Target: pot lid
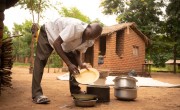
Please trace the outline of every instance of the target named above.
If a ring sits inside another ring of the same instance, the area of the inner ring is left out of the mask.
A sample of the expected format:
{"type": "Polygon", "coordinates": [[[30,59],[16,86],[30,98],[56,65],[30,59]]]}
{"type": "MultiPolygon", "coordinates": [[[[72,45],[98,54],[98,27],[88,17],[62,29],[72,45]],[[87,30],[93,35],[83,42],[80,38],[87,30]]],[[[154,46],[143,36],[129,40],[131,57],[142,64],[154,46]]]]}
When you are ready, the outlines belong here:
{"type": "Polygon", "coordinates": [[[135,78],[127,76],[127,77],[118,76],[112,81],[118,81],[116,80],[124,79],[131,80],[137,82],[137,80],[135,78]]]}
{"type": "Polygon", "coordinates": [[[137,90],[137,87],[132,88],[124,87],[114,87],[115,90],[137,90]]]}
{"type": "Polygon", "coordinates": [[[107,85],[88,85],[87,88],[111,88],[107,85]]]}

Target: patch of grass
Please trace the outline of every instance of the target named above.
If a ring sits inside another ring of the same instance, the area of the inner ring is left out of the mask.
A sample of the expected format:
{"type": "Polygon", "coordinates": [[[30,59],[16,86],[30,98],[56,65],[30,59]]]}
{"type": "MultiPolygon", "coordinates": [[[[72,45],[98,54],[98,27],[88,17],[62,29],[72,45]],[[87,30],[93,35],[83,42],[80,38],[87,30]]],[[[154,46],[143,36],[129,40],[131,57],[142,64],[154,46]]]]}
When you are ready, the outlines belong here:
{"type": "MultiPolygon", "coordinates": [[[[13,66],[18,67],[29,67],[30,65],[30,63],[25,63],[15,62],[14,61],[13,66]]],[[[49,66],[51,68],[60,68],[57,66],[53,66],[55,65],[51,64],[49,66]]],[[[48,68],[48,65],[47,63],[45,67],[48,68]]]]}
{"type": "Polygon", "coordinates": [[[164,67],[152,67],[151,70],[152,72],[163,71],[170,71],[166,68],[164,67]]]}
{"type": "Polygon", "coordinates": [[[25,63],[15,62],[14,61],[13,66],[15,66],[18,67],[16,66],[22,67],[26,67],[30,66],[30,63],[25,63]]]}
{"type": "MultiPolygon", "coordinates": [[[[172,72],[174,70],[170,69],[168,68],[170,67],[152,67],[151,70],[153,72],[172,72]]],[[[175,70],[178,72],[176,73],[180,73],[180,70],[179,69],[175,70]]]]}

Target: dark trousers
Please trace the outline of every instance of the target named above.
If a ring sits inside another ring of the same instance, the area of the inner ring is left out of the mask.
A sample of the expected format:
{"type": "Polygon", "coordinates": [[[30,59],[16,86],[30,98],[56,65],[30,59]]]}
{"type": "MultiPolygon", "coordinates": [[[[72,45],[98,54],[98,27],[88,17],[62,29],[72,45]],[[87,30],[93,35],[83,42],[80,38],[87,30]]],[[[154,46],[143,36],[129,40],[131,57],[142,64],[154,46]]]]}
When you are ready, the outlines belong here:
{"type": "MultiPolygon", "coordinates": [[[[39,36],[38,39],[37,47],[36,51],[36,55],[34,65],[33,75],[32,80],[32,98],[35,98],[37,96],[43,95],[42,87],[41,86],[41,82],[44,70],[45,64],[46,66],[47,61],[53,50],[53,49],[50,45],[48,41],[47,36],[45,29],[45,26],[43,25],[40,30],[39,36]]],[[[73,73],[70,73],[69,86],[70,84],[70,91],[71,93],[75,93],[75,92],[80,90],[80,87],[79,87],[77,82],[76,81],[71,75],[73,73]]],[[[66,53],[66,55],[71,62],[73,64],[77,66],[78,66],[77,62],[74,57],[74,55],[71,51],[70,53],[66,53]]]]}

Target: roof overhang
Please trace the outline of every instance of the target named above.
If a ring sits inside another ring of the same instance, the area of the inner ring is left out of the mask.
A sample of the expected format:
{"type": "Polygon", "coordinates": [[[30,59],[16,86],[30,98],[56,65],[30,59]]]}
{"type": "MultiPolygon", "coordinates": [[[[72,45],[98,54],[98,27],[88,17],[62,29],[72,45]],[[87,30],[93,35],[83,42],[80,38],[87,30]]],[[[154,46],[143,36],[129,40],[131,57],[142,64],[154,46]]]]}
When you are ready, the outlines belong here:
{"type": "Polygon", "coordinates": [[[108,36],[120,30],[123,30],[127,28],[131,28],[133,30],[142,38],[146,45],[146,46],[150,44],[150,41],[147,36],[144,35],[141,31],[137,29],[136,24],[133,22],[127,22],[129,23],[124,23],[118,24],[111,26],[107,26],[103,27],[103,31],[102,32],[101,37],[106,36],[108,36]]]}
{"type": "Polygon", "coordinates": [[[6,9],[7,9],[15,5],[19,0],[6,0],[6,9]]]}

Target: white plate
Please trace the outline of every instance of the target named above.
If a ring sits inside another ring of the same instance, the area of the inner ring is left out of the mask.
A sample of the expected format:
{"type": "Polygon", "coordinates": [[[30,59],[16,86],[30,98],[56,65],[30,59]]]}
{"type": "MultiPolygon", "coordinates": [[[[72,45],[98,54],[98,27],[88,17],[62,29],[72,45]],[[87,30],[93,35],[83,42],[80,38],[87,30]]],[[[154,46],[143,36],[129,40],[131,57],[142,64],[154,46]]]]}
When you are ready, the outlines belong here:
{"type": "Polygon", "coordinates": [[[75,78],[78,83],[85,84],[91,84],[95,82],[99,77],[99,73],[96,69],[92,68],[87,68],[90,70],[84,69],[82,69],[80,70],[80,74],[75,76],[75,78]]]}

